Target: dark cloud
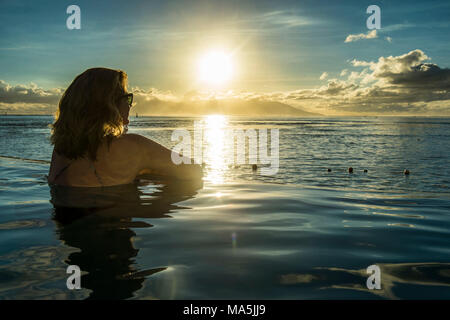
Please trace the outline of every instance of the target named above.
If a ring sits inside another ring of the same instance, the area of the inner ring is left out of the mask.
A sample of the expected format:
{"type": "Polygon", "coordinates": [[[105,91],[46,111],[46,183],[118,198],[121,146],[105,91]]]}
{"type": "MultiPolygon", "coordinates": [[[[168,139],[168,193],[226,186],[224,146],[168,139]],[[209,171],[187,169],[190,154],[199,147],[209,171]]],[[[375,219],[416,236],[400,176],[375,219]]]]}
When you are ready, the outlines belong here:
{"type": "Polygon", "coordinates": [[[430,59],[423,51],[417,49],[399,56],[380,57],[378,61],[372,62],[354,60],[350,62],[355,68],[363,67],[362,72],[352,71],[349,75],[347,70],[341,74],[348,77],[344,80],[332,79],[328,80],[328,84],[319,88],[310,90],[299,90],[290,93],[286,98],[299,101],[304,100],[311,105],[315,103],[317,107],[339,112],[370,113],[402,113],[427,114],[431,112],[450,115],[450,68],[441,68],[435,64],[423,62],[430,59]],[[435,102],[431,108],[429,102],[435,102]]]}
{"type": "Polygon", "coordinates": [[[389,82],[395,85],[399,85],[413,89],[424,89],[437,91],[450,89],[450,69],[446,68],[442,69],[435,64],[427,63],[412,66],[407,72],[399,73],[387,73],[382,76],[389,79],[389,82]]]}

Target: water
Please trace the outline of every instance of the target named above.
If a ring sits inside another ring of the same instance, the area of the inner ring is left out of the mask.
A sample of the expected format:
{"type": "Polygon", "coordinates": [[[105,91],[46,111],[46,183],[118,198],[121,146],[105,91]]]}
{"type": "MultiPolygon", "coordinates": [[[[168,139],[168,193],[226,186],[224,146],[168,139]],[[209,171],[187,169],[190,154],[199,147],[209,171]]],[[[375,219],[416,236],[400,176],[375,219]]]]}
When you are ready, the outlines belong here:
{"type": "MultiPolygon", "coordinates": [[[[77,299],[94,298],[149,299],[409,299],[450,298],[450,189],[449,157],[450,141],[450,118],[337,118],[261,119],[210,117],[203,119],[205,134],[212,139],[205,142],[205,180],[203,184],[142,180],[139,184],[91,190],[80,188],[50,188],[45,181],[52,149],[48,141],[50,116],[7,116],[0,119],[0,299],[77,299]],[[229,157],[225,131],[229,128],[254,129],[280,129],[279,172],[273,176],[265,176],[251,171],[251,164],[231,166],[224,161],[229,157]],[[79,265],[83,273],[81,290],[67,290],[67,265],[79,265]],[[374,263],[381,268],[381,290],[368,290],[366,268],[374,263]],[[403,174],[405,167],[412,172],[408,177],[403,174]],[[355,168],[352,175],[347,170],[349,166],[355,168]]],[[[175,128],[193,129],[194,118],[151,118],[141,117],[131,121],[129,132],[145,135],[169,147],[176,145],[169,137],[175,128]]]]}

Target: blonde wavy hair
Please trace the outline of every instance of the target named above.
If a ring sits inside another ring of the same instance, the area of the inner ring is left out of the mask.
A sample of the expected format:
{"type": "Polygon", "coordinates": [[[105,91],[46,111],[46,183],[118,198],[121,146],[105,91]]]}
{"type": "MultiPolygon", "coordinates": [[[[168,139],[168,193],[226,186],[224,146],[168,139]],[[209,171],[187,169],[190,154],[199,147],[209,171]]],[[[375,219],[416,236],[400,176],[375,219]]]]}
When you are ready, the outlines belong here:
{"type": "Polygon", "coordinates": [[[123,120],[117,106],[118,101],[127,91],[127,76],[124,71],[105,68],[91,68],[76,77],[63,94],[56,113],[54,122],[51,126],[52,130],[50,139],[57,153],[71,159],[75,159],[86,156],[95,162],[98,148],[106,140],[108,147],[114,137],[120,136],[124,131],[123,120]]]}

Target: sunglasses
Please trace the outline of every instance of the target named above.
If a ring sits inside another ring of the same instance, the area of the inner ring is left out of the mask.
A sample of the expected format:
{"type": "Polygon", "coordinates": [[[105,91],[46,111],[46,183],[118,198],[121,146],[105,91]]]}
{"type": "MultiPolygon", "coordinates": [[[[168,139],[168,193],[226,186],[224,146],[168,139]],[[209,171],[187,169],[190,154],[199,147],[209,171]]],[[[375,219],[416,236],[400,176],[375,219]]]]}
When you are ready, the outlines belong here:
{"type": "Polygon", "coordinates": [[[129,93],[127,94],[126,94],[120,97],[122,98],[126,97],[127,99],[127,103],[130,109],[132,107],[133,99],[133,93],[129,93]]]}

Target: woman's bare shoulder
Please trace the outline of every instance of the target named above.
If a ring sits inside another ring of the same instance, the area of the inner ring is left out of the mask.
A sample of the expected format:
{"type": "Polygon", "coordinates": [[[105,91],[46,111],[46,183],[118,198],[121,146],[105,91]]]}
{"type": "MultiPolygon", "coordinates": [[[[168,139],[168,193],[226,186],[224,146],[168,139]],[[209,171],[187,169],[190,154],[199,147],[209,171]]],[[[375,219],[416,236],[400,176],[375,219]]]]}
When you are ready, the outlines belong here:
{"type": "Polygon", "coordinates": [[[117,138],[117,142],[120,144],[124,144],[136,147],[137,148],[141,151],[150,150],[154,151],[160,149],[167,149],[158,143],[148,138],[138,134],[129,134],[127,133],[117,138]]]}
{"type": "Polygon", "coordinates": [[[141,135],[137,134],[130,133],[126,133],[114,139],[117,143],[130,144],[138,145],[144,143],[147,141],[151,140],[141,135]]]}
{"type": "Polygon", "coordinates": [[[135,134],[129,134],[127,133],[113,139],[111,145],[115,147],[122,148],[130,149],[131,148],[138,148],[139,146],[142,142],[141,141],[143,137],[139,135],[135,134]]]}
{"type": "Polygon", "coordinates": [[[151,140],[143,136],[136,134],[130,134],[126,133],[114,139],[108,151],[114,154],[117,152],[123,154],[127,154],[128,156],[132,154],[136,156],[137,155],[143,155],[147,153],[149,149],[153,149],[156,145],[160,146],[151,140]]]}

